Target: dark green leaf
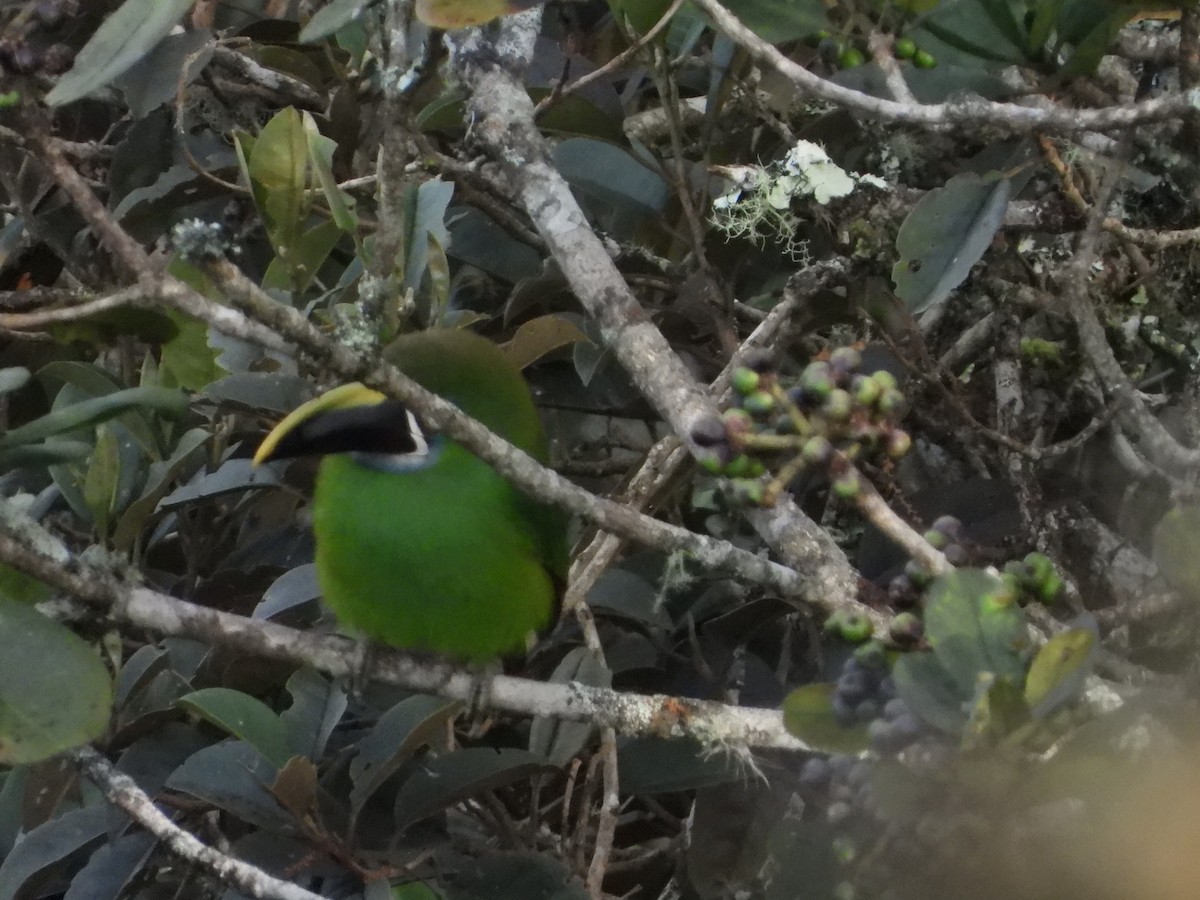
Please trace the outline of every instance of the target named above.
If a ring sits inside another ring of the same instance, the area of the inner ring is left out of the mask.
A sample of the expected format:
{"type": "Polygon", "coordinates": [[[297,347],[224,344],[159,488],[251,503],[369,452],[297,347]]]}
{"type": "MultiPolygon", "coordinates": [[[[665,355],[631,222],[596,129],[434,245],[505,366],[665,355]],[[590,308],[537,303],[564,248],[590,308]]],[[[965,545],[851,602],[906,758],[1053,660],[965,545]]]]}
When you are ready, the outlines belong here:
{"type": "Polygon", "coordinates": [[[148,832],[138,831],[117,837],[97,850],[72,880],[70,888],[62,900],[99,900],[129,896],[126,892],[130,885],[143,869],[157,843],[157,838],[148,832]]]}
{"type": "Polygon", "coordinates": [[[231,740],[207,747],[195,753],[167,779],[166,788],[189,794],[225,810],[246,822],[273,830],[285,829],[292,826],[292,819],[280,806],[268,789],[278,776],[278,770],[249,744],[231,740]]]}
{"type": "Polygon", "coordinates": [[[457,713],[461,706],[459,702],[428,695],[415,695],[397,704],[382,715],[368,736],[360,742],[357,755],[351,764],[350,774],[353,785],[350,795],[352,818],[356,818],[363,806],[374,793],[399,767],[419,750],[438,738],[449,720],[457,713]]]}
{"type": "Polygon", "coordinates": [[[828,27],[829,21],[825,5],[819,0],[730,0],[725,5],[761,38],[772,43],[782,43],[815,34],[828,27]]]}
{"type": "Polygon", "coordinates": [[[247,694],[227,688],[213,687],[195,691],[180,698],[176,705],[199,716],[210,723],[249,744],[276,766],[281,766],[296,753],[289,742],[287,731],[277,714],[261,701],[247,694]]]}
{"type": "Polygon", "coordinates": [[[1011,189],[1010,180],[1003,178],[986,180],[973,173],[964,173],[954,177],[942,187],[931,191],[917,203],[900,228],[896,242],[899,259],[891,271],[896,291],[910,312],[917,313],[943,300],[966,279],[971,269],[983,256],[1003,220],[1011,189]]]}
{"type": "MultiPolygon", "coordinates": [[[[529,740],[529,750],[547,759],[555,766],[564,766],[586,746],[594,732],[594,728],[590,723],[565,721],[555,717],[537,717],[532,722],[529,740]]],[[[566,684],[572,682],[603,688],[611,687],[612,674],[596,654],[584,647],[576,647],[568,652],[548,679],[552,683],[566,684]]]]}
{"type": "Polygon", "coordinates": [[[192,0],[127,0],[105,20],[75,58],[72,68],[64,74],[45,98],[47,105],[59,106],[81,98],[102,88],[145,56],[175,27],[192,5],[192,0]]]}
{"type": "Polygon", "coordinates": [[[506,748],[498,751],[483,746],[450,752],[425,763],[403,783],[396,797],[395,804],[397,828],[402,829],[440,810],[485,791],[493,790],[513,782],[531,778],[536,775],[556,773],[559,769],[548,764],[544,757],[516,748],[506,748]]]}
{"type": "Polygon", "coordinates": [[[330,736],[344,714],[348,704],[347,693],[343,685],[330,680],[311,668],[303,667],[296,670],[288,680],[286,688],[292,699],[292,705],[280,714],[280,719],[288,735],[288,744],[309,759],[320,760],[330,736]]]}
{"type": "Polygon", "coordinates": [[[69,859],[102,841],[106,832],[114,823],[108,806],[102,805],[71,810],[36,827],[21,839],[0,865],[0,898],[29,898],[43,896],[41,889],[53,883],[56,877],[65,874],[62,870],[69,859]]]}
{"type": "Polygon", "coordinates": [[[623,792],[652,794],[682,791],[737,780],[740,776],[735,761],[718,753],[705,754],[695,741],[684,739],[667,740],[658,738],[645,737],[618,740],[619,779],[623,792]]]}
{"type": "Polygon", "coordinates": [[[334,0],[315,13],[302,30],[299,37],[300,43],[314,43],[331,35],[346,25],[358,19],[372,0],[334,0]]]}
{"type": "Polygon", "coordinates": [[[0,437],[0,450],[40,441],[45,438],[97,424],[132,410],[153,410],[173,418],[180,418],[187,409],[187,398],[179,391],[156,387],[138,387],[120,391],[104,396],[72,404],[43,416],[0,437]]]}
{"type": "Polygon", "coordinates": [[[253,618],[269,619],[296,607],[316,601],[321,597],[321,590],[317,580],[315,564],[309,563],[297,567],[285,573],[270,585],[252,614],[253,618]]]}

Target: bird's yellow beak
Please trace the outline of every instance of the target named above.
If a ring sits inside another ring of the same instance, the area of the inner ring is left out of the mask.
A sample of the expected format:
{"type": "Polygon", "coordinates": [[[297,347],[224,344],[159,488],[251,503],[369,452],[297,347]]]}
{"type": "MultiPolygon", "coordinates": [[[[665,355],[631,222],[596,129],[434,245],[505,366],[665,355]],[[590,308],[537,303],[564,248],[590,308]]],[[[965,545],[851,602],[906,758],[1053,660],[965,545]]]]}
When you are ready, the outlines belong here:
{"type": "Polygon", "coordinates": [[[278,449],[280,442],[302,424],[321,414],[328,412],[378,404],[387,399],[385,395],[356,382],[335,388],[299,406],[289,414],[266,436],[253,457],[253,464],[258,465],[271,459],[278,449]]]}

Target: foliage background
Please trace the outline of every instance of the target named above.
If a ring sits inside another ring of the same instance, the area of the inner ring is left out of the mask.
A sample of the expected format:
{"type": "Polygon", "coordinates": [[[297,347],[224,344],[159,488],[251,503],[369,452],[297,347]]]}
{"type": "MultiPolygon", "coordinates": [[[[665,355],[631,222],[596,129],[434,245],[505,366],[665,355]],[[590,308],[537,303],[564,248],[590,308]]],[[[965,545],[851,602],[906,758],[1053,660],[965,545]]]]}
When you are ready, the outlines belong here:
{"type": "Polygon", "coordinates": [[[0,529],[0,897],[236,896],[251,889],[184,858],[104,800],[115,764],[178,825],[218,850],[326,897],[1192,896],[1195,796],[1195,617],[1196,269],[1197,10],[1191,5],[1115,2],[736,0],[742,32],[711,1],[556,4],[468,31],[430,30],[509,10],[472,0],[380,3],[17,0],[0,4],[0,416],[0,529]],[[372,373],[376,350],[400,330],[439,324],[475,328],[498,341],[524,367],[547,418],[556,469],[580,486],[711,540],[726,565],[640,520],[616,542],[596,533],[599,507],[575,498],[576,587],[587,599],[508,674],[661,698],[639,725],[603,690],[591,724],[539,709],[464,712],[449,680],[420,660],[355,695],[346,688],[344,645],[265,646],[168,599],[266,622],[325,633],[305,515],[312,467],[252,471],[248,459],[267,426],[323,385],[372,373]],[[676,448],[711,427],[727,362],[763,345],[784,383],[849,344],[902,385],[911,453],[859,466],[870,488],[842,503],[819,466],[794,479],[776,510],[753,509],[751,480],[714,475],[676,448]],[[922,727],[897,751],[832,722],[852,646],[821,627],[830,612],[870,619],[888,644],[890,676],[922,727]],[[916,650],[897,655],[895,579],[923,530],[944,514],[962,522],[958,570],[919,592],[916,650]],[[985,567],[1025,559],[1041,552],[1066,584],[1057,605],[992,610],[985,567]],[[729,736],[704,717],[736,708],[768,709],[771,728],[729,736]],[[537,111],[499,102],[510,76],[537,111]],[[823,147],[827,162],[796,163],[798,141],[823,147]],[[1030,629],[1052,652],[997,641],[1030,629]]]}

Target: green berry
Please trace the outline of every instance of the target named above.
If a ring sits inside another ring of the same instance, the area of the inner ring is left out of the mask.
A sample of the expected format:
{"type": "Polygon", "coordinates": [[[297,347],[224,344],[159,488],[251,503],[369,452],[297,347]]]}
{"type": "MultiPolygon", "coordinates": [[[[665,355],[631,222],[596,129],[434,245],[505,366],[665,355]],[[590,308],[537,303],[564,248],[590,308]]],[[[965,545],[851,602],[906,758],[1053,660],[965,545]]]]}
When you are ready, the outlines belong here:
{"type": "Polygon", "coordinates": [[[918,49],[914,41],[909,38],[900,38],[895,42],[894,51],[894,55],[899,59],[910,59],[914,56],[918,49]]]}
{"type": "Polygon", "coordinates": [[[817,435],[808,439],[803,446],[801,453],[805,461],[811,464],[822,465],[826,463],[832,455],[834,448],[832,442],[826,437],[822,435],[817,435]]]}
{"type": "Polygon", "coordinates": [[[916,560],[909,560],[904,569],[904,573],[916,588],[922,589],[928,586],[933,580],[933,576],[921,563],[916,560]]]}
{"type": "Polygon", "coordinates": [[[751,477],[751,473],[753,468],[753,462],[751,458],[745,454],[740,454],[735,457],[725,466],[723,473],[727,478],[738,479],[751,477]]]}
{"type": "Polygon", "coordinates": [[[832,484],[833,490],[836,496],[843,500],[854,500],[858,495],[861,488],[861,483],[857,472],[852,470],[835,478],[832,484]]]}
{"type": "Polygon", "coordinates": [[[904,397],[901,392],[893,388],[885,388],[877,401],[877,407],[882,414],[889,415],[900,411],[904,404],[904,397]]]}
{"type": "Polygon", "coordinates": [[[730,384],[734,391],[742,395],[748,395],[757,390],[761,379],[759,373],[750,368],[740,365],[731,372],[730,384]]]}
{"type": "Polygon", "coordinates": [[[756,391],[745,396],[742,402],[742,408],[754,416],[762,416],[772,412],[775,408],[775,402],[774,398],[771,394],[764,391],[756,391]]]}
{"type": "Polygon", "coordinates": [[[923,636],[924,632],[922,620],[915,614],[911,612],[903,612],[894,616],[889,626],[889,637],[898,645],[902,647],[910,647],[919,643],[923,636]]]}
{"type": "Polygon", "coordinates": [[[827,620],[824,627],[826,631],[837,635],[842,639],[852,643],[861,643],[869,639],[873,632],[873,626],[869,618],[863,614],[841,610],[836,610],[827,620]]]}
{"type": "Polygon", "coordinates": [[[949,538],[941,532],[933,529],[924,532],[924,540],[936,549],[941,550],[946,547],[949,542],[949,538]]]}
{"type": "Polygon", "coordinates": [[[698,457],[698,462],[703,470],[712,475],[720,475],[725,467],[720,455],[713,453],[709,453],[698,457]]]}
{"type": "Polygon", "coordinates": [[[856,375],[851,382],[850,389],[857,404],[868,407],[877,402],[883,390],[875,379],[862,375],[856,375]]]}
{"type": "Polygon", "coordinates": [[[937,66],[937,62],[934,56],[929,52],[922,50],[917,50],[913,57],[913,63],[917,68],[924,69],[931,69],[937,66]]]}
{"type": "Polygon", "coordinates": [[[749,413],[739,408],[731,408],[722,413],[721,418],[726,430],[727,435],[731,438],[741,437],[753,431],[754,423],[749,413]]]}
{"type": "Polygon", "coordinates": [[[853,399],[849,392],[839,388],[831,391],[827,397],[822,407],[823,414],[830,420],[836,422],[843,422],[849,419],[854,407],[853,399]]]}
{"type": "Polygon", "coordinates": [[[743,481],[738,483],[738,494],[746,503],[762,506],[764,497],[763,490],[763,485],[756,481],[743,481]]]}
{"type": "Polygon", "coordinates": [[[1043,603],[1048,605],[1056,601],[1061,595],[1065,589],[1065,583],[1061,577],[1056,573],[1052,573],[1040,582],[1036,592],[1038,599],[1043,603]]]}
{"type": "Polygon", "coordinates": [[[833,378],[829,365],[823,362],[815,362],[809,364],[801,374],[800,383],[806,397],[810,397],[817,401],[826,397],[834,388],[833,378]]]}
{"type": "Polygon", "coordinates": [[[861,65],[865,62],[865,57],[863,53],[855,48],[846,48],[841,54],[839,58],[839,64],[842,69],[847,69],[854,68],[861,65]]]}
{"type": "Polygon", "coordinates": [[[861,366],[861,354],[854,347],[838,347],[831,352],[829,360],[830,366],[836,371],[850,374],[861,366]]]}
{"type": "Polygon", "coordinates": [[[895,378],[889,371],[881,369],[873,373],[871,377],[877,384],[882,391],[897,388],[897,382],[895,378]]]}
{"type": "Polygon", "coordinates": [[[908,433],[899,429],[895,429],[888,435],[887,450],[888,456],[894,459],[901,459],[908,453],[912,445],[912,439],[908,433]]]}

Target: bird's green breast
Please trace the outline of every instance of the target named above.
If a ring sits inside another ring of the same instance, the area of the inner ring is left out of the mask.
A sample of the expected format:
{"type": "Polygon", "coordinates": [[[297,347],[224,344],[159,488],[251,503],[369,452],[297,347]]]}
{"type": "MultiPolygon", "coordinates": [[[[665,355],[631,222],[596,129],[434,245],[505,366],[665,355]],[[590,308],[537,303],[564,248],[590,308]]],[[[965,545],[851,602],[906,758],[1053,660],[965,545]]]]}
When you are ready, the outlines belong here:
{"type": "Polygon", "coordinates": [[[328,456],[321,464],[313,506],[318,576],[327,602],[342,622],[370,637],[397,646],[431,650],[464,659],[477,660],[520,649],[529,632],[547,625],[556,605],[558,570],[565,566],[565,542],[555,512],[531,503],[480,460],[455,443],[448,441],[434,465],[406,473],[380,471],[345,455],[328,456]],[[547,546],[563,546],[562,561],[548,558],[547,546]]]}

